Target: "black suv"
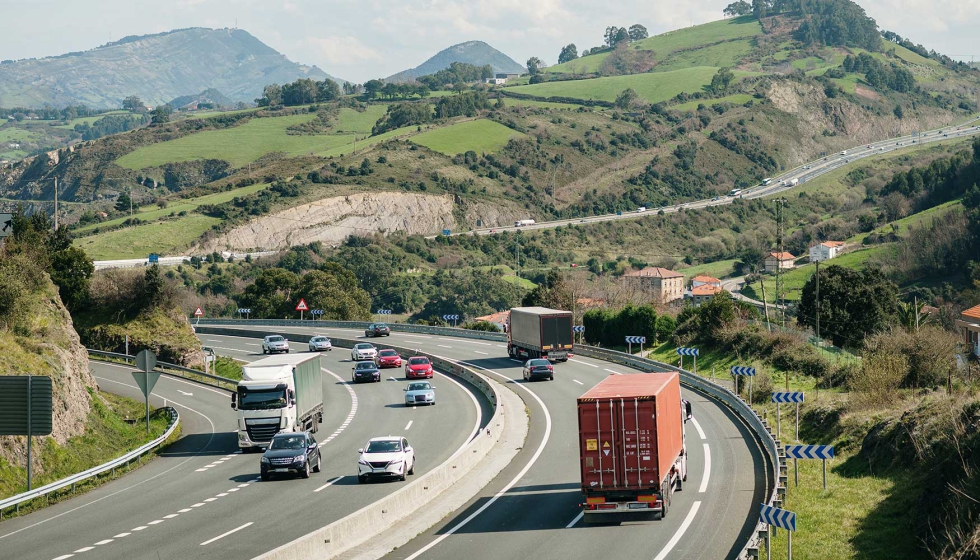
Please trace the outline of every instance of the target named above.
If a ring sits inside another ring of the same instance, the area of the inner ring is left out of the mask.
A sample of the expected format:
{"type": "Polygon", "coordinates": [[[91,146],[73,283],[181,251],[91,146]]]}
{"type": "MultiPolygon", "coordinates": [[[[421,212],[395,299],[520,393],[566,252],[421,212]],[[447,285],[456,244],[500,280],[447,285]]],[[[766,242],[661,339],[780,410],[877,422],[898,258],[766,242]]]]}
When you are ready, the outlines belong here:
{"type": "Polygon", "coordinates": [[[365,332],[365,336],[367,337],[390,336],[390,329],[388,325],[382,323],[378,323],[369,325],[365,332]]]}
{"type": "Polygon", "coordinates": [[[274,473],[293,473],[298,474],[303,478],[309,478],[311,472],[320,472],[321,462],[321,456],[316,441],[309,432],[293,432],[276,434],[260,460],[261,480],[268,481],[274,473]]]}
{"type": "Polygon", "coordinates": [[[363,361],[361,362],[357,362],[354,368],[352,368],[352,382],[357,383],[361,381],[376,382],[381,382],[381,372],[376,363],[372,361],[363,361]]]}

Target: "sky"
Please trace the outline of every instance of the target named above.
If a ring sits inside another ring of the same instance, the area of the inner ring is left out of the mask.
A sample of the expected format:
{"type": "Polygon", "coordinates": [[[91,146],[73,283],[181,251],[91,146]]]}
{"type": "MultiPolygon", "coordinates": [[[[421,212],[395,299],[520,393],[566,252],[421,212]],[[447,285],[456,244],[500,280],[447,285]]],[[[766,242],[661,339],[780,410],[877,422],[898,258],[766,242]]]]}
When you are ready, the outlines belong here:
{"type": "MultiPolygon", "coordinates": [[[[316,65],[333,76],[357,82],[384,77],[418,65],[437,52],[455,43],[482,39],[522,64],[533,55],[553,65],[562,46],[574,42],[580,51],[601,44],[605,26],[642,24],[653,34],[719,19],[730,0],[689,0],[685,2],[640,0],[327,0],[100,0],[96,3],[73,0],[0,0],[0,59],[38,58],[89,49],[124,36],[157,33],[183,27],[240,27],[297,63],[316,65]]],[[[932,49],[967,61],[972,54],[980,62],[980,45],[975,36],[980,23],[980,0],[857,0],[882,29],[890,30],[932,49]]]]}

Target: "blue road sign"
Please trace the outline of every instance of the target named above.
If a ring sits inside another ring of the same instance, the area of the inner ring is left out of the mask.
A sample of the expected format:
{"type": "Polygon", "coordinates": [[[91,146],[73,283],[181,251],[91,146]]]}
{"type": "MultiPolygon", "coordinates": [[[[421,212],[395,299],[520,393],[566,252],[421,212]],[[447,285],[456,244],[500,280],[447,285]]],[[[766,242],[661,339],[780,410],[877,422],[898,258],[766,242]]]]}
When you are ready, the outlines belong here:
{"type": "Polygon", "coordinates": [[[754,367],[742,366],[732,366],[730,372],[731,370],[731,375],[754,376],[756,375],[756,370],[754,367]]]}
{"type": "Polygon", "coordinates": [[[454,321],[459,319],[459,315],[443,315],[443,320],[450,321],[450,320],[454,321]]]}
{"type": "Polygon", "coordinates": [[[831,459],[835,457],[834,447],[829,445],[787,445],[785,448],[787,458],[802,459],[831,459]]]}
{"type": "Polygon", "coordinates": [[[325,312],[321,309],[310,310],[311,315],[317,316],[318,315],[323,315],[324,313],[325,312]]]}
{"type": "Polygon", "coordinates": [[[250,314],[252,310],[250,309],[252,308],[238,308],[238,313],[241,314],[250,314]]]}
{"type": "Polygon", "coordinates": [[[791,531],[796,531],[796,513],[790,511],[763,504],[761,504],[761,520],[766,523],[772,526],[785,529],[791,531]]]}
{"type": "Polygon", "coordinates": [[[391,310],[380,309],[376,311],[377,314],[384,315],[388,315],[392,314],[392,310],[391,310]]]}
{"type": "Polygon", "coordinates": [[[676,350],[678,355],[685,356],[698,356],[699,352],[697,348],[691,348],[681,347],[676,350]]]}
{"type": "Polygon", "coordinates": [[[777,403],[804,403],[804,392],[783,392],[774,392],[772,395],[772,402],[777,403]]]}
{"type": "Polygon", "coordinates": [[[151,264],[158,264],[159,262],[159,255],[157,254],[150,254],[148,258],[148,262],[151,264]]]}
{"type": "Polygon", "coordinates": [[[584,326],[580,326],[576,325],[578,326],[573,326],[573,332],[582,333],[585,331],[585,327],[584,326]]]}
{"type": "Polygon", "coordinates": [[[446,236],[450,236],[451,234],[451,230],[449,229],[443,229],[442,231],[442,235],[446,236]]]}
{"type": "Polygon", "coordinates": [[[641,336],[626,336],[625,341],[630,344],[646,344],[646,338],[641,336]]]}

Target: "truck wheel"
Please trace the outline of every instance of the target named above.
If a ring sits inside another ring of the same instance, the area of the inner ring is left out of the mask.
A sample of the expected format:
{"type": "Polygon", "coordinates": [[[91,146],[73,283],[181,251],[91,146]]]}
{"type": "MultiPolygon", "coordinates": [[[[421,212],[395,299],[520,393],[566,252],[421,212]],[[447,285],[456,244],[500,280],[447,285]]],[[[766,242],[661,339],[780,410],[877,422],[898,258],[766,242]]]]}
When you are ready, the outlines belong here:
{"type": "Polygon", "coordinates": [[[675,490],[679,492],[683,490],[683,482],[681,477],[677,477],[675,485],[676,483],[675,490]]]}

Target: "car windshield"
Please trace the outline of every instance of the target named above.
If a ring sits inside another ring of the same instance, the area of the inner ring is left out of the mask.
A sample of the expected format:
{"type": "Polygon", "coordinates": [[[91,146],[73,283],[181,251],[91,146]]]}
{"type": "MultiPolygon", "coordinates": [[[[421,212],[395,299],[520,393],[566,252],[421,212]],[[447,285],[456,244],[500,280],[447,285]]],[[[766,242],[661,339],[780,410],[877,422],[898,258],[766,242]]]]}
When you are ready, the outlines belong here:
{"type": "Polygon", "coordinates": [[[372,349],[374,347],[370,344],[363,343],[355,345],[355,349],[362,350],[372,349]]]}
{"type": "Polygon", "coordinates": [[[386,440],[382,441],[370,441],[366,453],[387,453],[398,452],[402,451],[400,441],[396,440],[386,440]]]}
{"type": "Polygon", "coordinates": [[[534,366],[546,366],[551,364],[548,360],[540,359],[533,359],[528,362],[528,365],[533,367],[534,366]]]}
{"type": "Polygon", "coordinates": [[[278,436],[274,437],[270,445],[270,449],[276,450],[281,449],[304,449],[306,440],[305,436],[299,435],[292,435],[290,436],[278,436]]]}
{"type": "Polygon", "coordinates": [[[391,357],[398,356],[397,352],[393,350],[383,350],[380,352],[380,356],[391,357]]]}
{"type": "Polygon", "coordinates": [[[363,370],[368,370],[375,369],[375,364],[372,362],[360,362],[356,364],[356,369],[363,370]]]}
{"type": "Polygon", "coordinates": [[[310,340],[313,342],[324,342],[328,340],[326,337],[315,337],[310,340]]]}
{"type": "Polygon", "coordinates": [[[242,410],[253,410],[276,409],[286,407],[286,399],[285,388],[263,389],[250,389],[242,387],[239,390],[238,408],[242,410]]]}
{"type": "Polygon", "coordinates": [[[425,382],[420,382],[414,383],[409,384],[408,389],[410,391],[416,391],[429,390],[431,387],[429,383],[425,382]]]}
{"type": "Polygon", "coordinates": [[[280,342],[284,340],[285,339],[281,336],[271,336],[266,339],[270,342],[280,342]]]}
{"type": "Polygon", "coordinates": [[[417,357],[409,359],[409,363],[412,365],[424,365],[429,364],[429,360],[427,358],[423,357],[417,357]]]}

